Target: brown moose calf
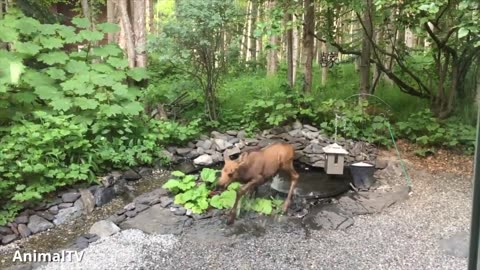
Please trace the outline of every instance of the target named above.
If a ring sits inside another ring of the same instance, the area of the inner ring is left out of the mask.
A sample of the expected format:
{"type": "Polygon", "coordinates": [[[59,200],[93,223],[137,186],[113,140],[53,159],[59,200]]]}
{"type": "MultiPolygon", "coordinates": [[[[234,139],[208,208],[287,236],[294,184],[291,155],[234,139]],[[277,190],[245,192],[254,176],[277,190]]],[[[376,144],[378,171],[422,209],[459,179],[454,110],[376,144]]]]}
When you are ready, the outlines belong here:
{"type": "Polygon", "coordinates": [[[288,195],[284,203],[283,212],[286,212],[291,202],[293,191],[299,179],[299,175],[295,170],[293,165],[294,155],[294,149],[292,145],[285,143],[275,143],[257,151],[252,151],[241,154],[237,160],[231,160],[227,154],[224,154],[225,164],[222,170],[220,179],[218,184],[222,187],[227,187],[232,181],[238,181],[245,184],[237,191],[236,200],[233,207],[230,212],[227,222],[228,225],[232,225],[235,219],[237,206],[239,201],[243,195],[266,182],[271,177],[275,175],[281,170],[289,174],[291,183],[288,195]]]}

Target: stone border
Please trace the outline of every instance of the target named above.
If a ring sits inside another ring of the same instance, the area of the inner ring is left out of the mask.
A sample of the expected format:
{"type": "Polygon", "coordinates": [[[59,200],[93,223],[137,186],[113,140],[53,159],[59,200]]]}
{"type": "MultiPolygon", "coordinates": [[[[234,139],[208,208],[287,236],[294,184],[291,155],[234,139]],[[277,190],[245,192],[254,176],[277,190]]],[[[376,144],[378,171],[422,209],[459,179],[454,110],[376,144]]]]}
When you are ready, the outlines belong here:
{"type": "MultiPolygon", "coordinates": [[[[222,163],[224,151],[232,157],[250,149],[259,149],[276,142],[286,142],[291,144],[296,148],[295,156],[297,161],[310,166],[323,168],[325,164],[323,147],[335,142],[317,128],[297,121],[291,125],[269,129],[254,138],[247,138],[245,131],[228,131],[224,134],[215,131],[211,132],[211,137],[202,135],[199,140],[188,143],[188,147],[169,147],[162,153],[169,158],[174,165],[179,165],[183,161],[193,161],[194,166],[193,171],[209,166],[222,163]]],[[[131,169],[124,172],[114,171],[108,175],[101,178],[102,185],[96,185],[83,189],[72,189],[58,193],[55,200],[48,203],[44,202],[24,210],[11,222],[4,226],[0,226],[0,245],[7,245],[20,238],[26,238],[33,234],[42,232],[80,217],[83,213],[88,214],[92,212],[95,207],[100,207],[108,203],[118,195],[124,193],[128,187],[127,182],[138,180],[144,176],[152,174],[152,169],[144,168],[137,171],[131,169]]],[[[157,189],[140,196],[122,210],[109,218],[111,225],[119,224],[127,218],[131,218],[155,204],[160,204],[164,207],[168,207],[174,201],[163,191],[157,189]]],[[[350,152],[346,159],[346,166],[354,162],[361,161],[368,162],[376,165],[376,168],[385,168],[381,163],[376,162],[377,150],[375,146],[371,144],[341,138],[336,142],[350,152]]],[[[193,215],[181,206],[171,206],[172,212],[177,215],[188,215],[196,219],[206,218],[200,215],[193,215]]],[[[84,246],[95,238],[93,234],[82,237],[89,241],[79,240],[80,246],[84,246]]]]}

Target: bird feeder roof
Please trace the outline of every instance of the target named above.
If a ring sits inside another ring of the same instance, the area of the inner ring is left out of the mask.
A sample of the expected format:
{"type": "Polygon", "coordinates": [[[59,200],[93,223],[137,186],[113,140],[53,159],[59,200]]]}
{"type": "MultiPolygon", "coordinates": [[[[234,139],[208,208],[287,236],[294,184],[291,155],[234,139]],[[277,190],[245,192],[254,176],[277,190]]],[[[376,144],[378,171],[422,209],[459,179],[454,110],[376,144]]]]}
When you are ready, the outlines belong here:
{"type": "Polygon", "coordinates": [[[348,154],[348,151],[347,151],[342,147],[336,143],[334,143],[325,147],[323,147],[324,152],[327,154],[341,154],[345,155],[348,154]]]}

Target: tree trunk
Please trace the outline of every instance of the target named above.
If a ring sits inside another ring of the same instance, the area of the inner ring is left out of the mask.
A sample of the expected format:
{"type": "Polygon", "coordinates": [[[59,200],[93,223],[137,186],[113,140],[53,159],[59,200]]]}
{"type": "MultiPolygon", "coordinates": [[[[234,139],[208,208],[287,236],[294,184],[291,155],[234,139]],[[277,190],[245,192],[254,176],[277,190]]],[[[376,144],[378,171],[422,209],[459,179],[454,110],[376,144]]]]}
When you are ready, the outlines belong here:
{"type": "Polygon", "coordinates": [[[250,13],[250,6],[251,2],[249,0],[247,3],[246,13],[247,15],[246,17],[244,26],[243,30],[242,41],[242,45],[241,50],[244,62],[248,61],[248,57],[249,37],[249,33],[250,13]]]}
{"type": "Polygon", "coordinates": [[[366,94],[368,94],[370,89],[370,65],[371,45],[368,37],[372,37],[373,29],[371,17],[372,9],[372,0],[366,0],[366,7],[365,12],[363,17],[363,21],[365,28],[363,32],[362,48],[361,52],[360,63],[360,87],[359,91],[361,96],[360,95],[360,99],[364,99],[366,94]]]}
{"type": "MultiPolygon", "coordinates": [[[[267,61],[267,75],[270,76],[276,74],[278,67],[278,55],[277,48],[270,48],[268,52],[267,61]]],[[[272,34],[269,38],[269,42],[271,46],[276,47],[278,43],[278,36],[272,34]]],[[[270,0],[268,3],[270,9],[274,9],[276,4],[274,0],[270,0]]]]}
{"type": "Polygon", "coordinates": [[[155,33],[154,13],[154,0],[146,0],[146,9],[147,17],[148,33],[155,33]]]}
{"type": "Polygon", "coordinates": [[[291,23],[292,23],[292,15],[290,12],[286,12],[285,15],[285,23],[288,27],[286,31],[287,57],[287,76],[288,82],[290,87],[293,88],[294,84],[294,78],[293,74],[294,70],[293,43],[293,31],[291,23]],[[287,25],[290,23],[290,26],[287,25]]]}
{"type": "MultiPolygon", "coordinates": [[[[298,26],[297,28],[296,26],[292,28],[292,43],[293,41],[292,49],[293,53],[292,60],[292,85],[295,85],[296,80],[297,76],[298,59],[299,59],[300,52],[299,48],[300,40],[298,33],[299,33],[298,26]]],[[[295,15],[294,17],[293,15],[293,23],[295,26],[296,19],[295,15]]]]}
{"type": "Polygon", "coordinates": [[[91,15],[91,11],[90,7],[89,0],[81,0],[80,2],[82,10],[83,16],[89,20],[91,27],[93,24],[91,15]]]}
{"type": "MultiPolygon", "coordinates": [[[[116,24],[117,23],[116,18],[116,13],[115,0],[107,0],[107,22],[116,24]]],[[[113,33],[108,33],[107,35],[109,44],[110,43],[113,43],[115,40],[115,34],[113,33]]]]}
{"type": "Polygon", "coordinates": [[[251,56],[250,60],[252,61],[256,61],[257,55],[257,40],[254,35],[257,24],[258,9],[258,5],[257,0],[251,0],[250,30],[250,56],[251,56]]]}
{"type": "Polygon", "coordinates": [[[314,45],[314,36],[313,36],[315,24],[314,16],[315,14],[315,9],[313,0],[304,0],[305,15],[304,18],[303,44],[303,65],[304,71],[303,92],[312,92],[312,68],[314,45]]]}
{"type": "MultiPolygon", "coordinates": [[[[321,67],[322,72],[321,73],[321,86],[326,86],[328,74],[328,66],[323,66],[325,67],[321,67]]],[[[323,42],[321,44],[321,52],[326,54],[327,56],[328,54],[327,44],[323,42]]]]}
{"type": "Polygon", "coordinates": [[[118,2],[121,20],[122,25],[124,33],[123,37],[127,53],[127,56],[130,69],[131,68],[135,67],[136,56],[135,53],[135,46],[132,27],[128,13],[128,9],[127,0],[119,0],[118,2]]]}
{"type": "Polygon", "coordinates": [[[134,0],[134,5],[135,9],[133,11],[133,26],[135,41],[135,47],[136,51],[135,58],[135,65],[138,67],[146,67],[147,63],[146,46],[146,0],[134,0]]]}

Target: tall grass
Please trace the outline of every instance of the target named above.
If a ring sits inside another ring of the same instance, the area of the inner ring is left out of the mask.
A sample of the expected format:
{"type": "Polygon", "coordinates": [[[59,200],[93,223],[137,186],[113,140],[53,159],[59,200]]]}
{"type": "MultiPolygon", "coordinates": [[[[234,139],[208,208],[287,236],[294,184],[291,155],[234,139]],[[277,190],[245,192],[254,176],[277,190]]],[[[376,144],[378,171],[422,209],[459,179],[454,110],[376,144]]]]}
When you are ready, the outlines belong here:
{"type": "MultiPolygon", "coordinates": [[[[276,75],[267,77],[264,71],[253,72],[225,78],[223,83],[219,89],[219,102],[221,110],[226,110],[227,114],[235,113],[240,115],[246,103],[252,100],[257,99],[268,99],[268,97],[279,91],[285,91],[287,82],[286,79],[286,69],[283,64],[276,75]]],[[[341,99],[355,101],[356,97],[352,97],[352,95],[358,94],[359,82],[359,75],[356,71],[353,63],[337,65],[329,69],[327,82],[325,86],[321,86],[321,68],[314,66],[314,71],[312,93],[316,101],[320,102],[329,99],[341,99]]],[[[428,100],[421,99],[402,92],[395,86],[383,80],[381,80],[377,86],[375,95],[387,103],[389,106],[383,104],[373,97],[368,99],[382,109],[390,111],[393,115],[395,119],[399,121],[406,120],[410,115],[428,107],[428,100]]],[[[302,85],[302,75],[300,70],[296,77],[295,89],[300,90],[302,85]]]]}

